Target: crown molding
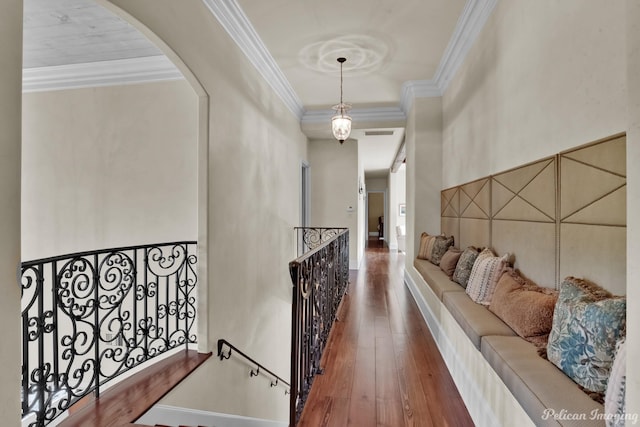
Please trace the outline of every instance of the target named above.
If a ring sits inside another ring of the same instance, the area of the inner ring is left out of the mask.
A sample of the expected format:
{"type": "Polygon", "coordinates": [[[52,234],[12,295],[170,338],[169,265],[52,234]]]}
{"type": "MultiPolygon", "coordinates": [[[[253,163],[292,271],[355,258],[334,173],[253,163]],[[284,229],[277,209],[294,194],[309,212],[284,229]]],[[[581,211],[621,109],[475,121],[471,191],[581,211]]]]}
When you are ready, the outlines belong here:
{"type": "Polygon", "coordinates": [[[183,75],[165,55],[156,56],[96,62],[33,68],[23,69],[23,93],[80,88],[128,84],[170,80],[178,80],[183,79],[183,75]]]}
{"type": "Polygon", "coordinates": [[[304,114],[304,109],[301,101],[252,26],[250,22],[235,0],[203,0],[206,5],[230,36],[243,52],[249,60],[296,117],[301,120],[304,114]]]}
{"type": "MultiPolygon", "coordinates": [[[[352,117],[353,121],[362,122],[396,121],[402,121],[406,120],[406,113],[398,107],[380,107],[378,108],[369,108],[353,109],[348,112],[348,115],[352,117]]],[[[305,112],[301,120],[302,125],[306,124],[329,123],[336,112],[331,109],[324,109],[322,110],[315,110],[305,111],[305,112]]]]}
{"type": "MultiPolygon", "coordinates": [[[[23,70],[23,92],[44,91],[183,79],[182,75],[166,56],[148,57],[26,69],[23,70]]],[[[415,98],[442,96],[492,12],[498,0],[467,0],[464,8],[434,76],[433,80],[417,80],[405,82],[402,87],[399,107],[390,107],[355,109],[350,113],[354,120],[365,121],[405,120],[415,98]]],[[[334,110],[321,110],[305,111],[301,101],[235,0],[202,0],[253,65],[295,116],[303,123],[317,123],[330,120],[334,110]]]]}
{"type": "Polygon", "coordinates": [[[406,82],[402,85],[401,94],[400,107],[405,114],[409,112],[415,98],[430,97],[437,97],[442,96],[442,92],[436,83],[431,80],[415,80],[406,82]]]}
{"type": "Polygon", "coordinates": [[[434,77],[433,80],[440,90],[441,94],[445,92],[460,66],[464,61],[468,53],[487,21],[494,9],[498,0],[468,0],[457,22],[454,32],[444,53],[434,77]]]}

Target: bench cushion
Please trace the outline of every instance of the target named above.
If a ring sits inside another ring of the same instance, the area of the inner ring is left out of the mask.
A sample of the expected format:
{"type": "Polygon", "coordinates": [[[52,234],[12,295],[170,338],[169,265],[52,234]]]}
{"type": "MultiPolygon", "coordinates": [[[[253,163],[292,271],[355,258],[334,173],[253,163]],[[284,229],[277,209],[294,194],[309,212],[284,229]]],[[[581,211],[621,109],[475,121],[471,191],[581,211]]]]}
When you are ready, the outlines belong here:
{"type": "Polygon", "coordinates": [[[415,259],[414,264],[415,268],[421,275],[439,299],[442,300],[444,292],[464,292],[464,289],[458,284],[450,280],[448,276],[437,266],[426,260],[415,259]]]}
{"type": "Polygon", "coordinates": [[[594,401],[560,370],[548,361],[539,356],[535,346],[519,337],[495,336],[482,337],[481,353],[537,426],[572,426],[579,427],[596,426],[603,427],[603,420],[593,416],[595,410],[602,417],[603,405],[594,401]]]}
{"type": "Polygon", "coordinates": [[[464,292],[444,292],[443,302],[446,307],[478,350],[480,349],[481,337],[490,335],[515,336],[515,332],[507,325],[484,306],[476,303],[464,292]]]}

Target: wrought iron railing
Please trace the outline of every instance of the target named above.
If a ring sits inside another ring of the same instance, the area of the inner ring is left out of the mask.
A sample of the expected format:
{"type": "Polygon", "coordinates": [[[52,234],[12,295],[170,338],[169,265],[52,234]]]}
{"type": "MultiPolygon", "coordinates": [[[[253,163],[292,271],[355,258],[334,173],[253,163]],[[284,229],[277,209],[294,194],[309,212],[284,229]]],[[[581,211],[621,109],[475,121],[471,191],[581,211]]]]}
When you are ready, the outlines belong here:
{"type": "Polygon", "coordinates": [[[196,342],[196,336],[192,331],[196,315],[196,242],[175,242],[86,252],[22,263],[21,285],[22,289],[22,417],[32,426],[44,426],[60,415],[81,398],[91,393],[99,394],[101,386],[123,373],[163,353],[183,345],[196,342]]]}
{"type": "Polygon", "coordinates": [[[270,387],[276,387],[279,385],[285,387],[285,394],[288,394],[290,385],[282,378],[260,364],[233,345],[224,339],[219,339],[217,343],[217,349],[218,347],[217,355],[221,361],[229,359],[234,352],[246,360],[252,367],[249,373],[249,377],[256,377],[261,374],[271,378],[270,387]],[[223,350],[226,348],[226,352],[223,350]]]}
{"type": "Polygon", "coordinates": [[[349,280],[349,231],[345,228],[319,246],[296,259],[289,264],[290,272],[293,283],[291,367],[290,426],[296,425],[302,412],[316,374],[322,373],[321,358],[332,326],[336,317],[339,305],[347,289],[349,280]]]}
{"type": "Polygon", "coordinates": [[[297,250],[297,255],[298,257],[312,250],[333,238],[335,236],[348,228],[332,227],[295,227],[294,229],[296,234],[297,250]]]}

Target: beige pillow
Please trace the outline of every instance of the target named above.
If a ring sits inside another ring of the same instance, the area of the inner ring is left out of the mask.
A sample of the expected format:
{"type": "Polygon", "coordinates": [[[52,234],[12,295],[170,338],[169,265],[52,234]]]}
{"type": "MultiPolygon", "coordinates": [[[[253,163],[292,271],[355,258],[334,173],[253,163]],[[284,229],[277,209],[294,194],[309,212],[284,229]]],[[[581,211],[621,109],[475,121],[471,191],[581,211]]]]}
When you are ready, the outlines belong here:
{"type": "Polygon", "coordinates": [[[554,308],[558,297],[558,290],[542,287],[523,277],[517,270],[507,267],[499,279],[488,309],[495,314],[514,330],[519,336],[541,348],[546,346],[549,334],[552,328],[554,308]]]}
{"type": "Polygon", "coordinates": [[[451,279],[454,273],[459,259],[462,253],[460,249],[450,247],[445,253],[442,257],[439,264],[442,271],[451,279]]]}
{"type": "Polygon", "coordinates": [[[485,248],[478,256],[475,261],[465,290],[472,300],[480,304],[489,306],[498,281],[504,269],[508,266],[508,262],[511,257],[510,254],[506,254],[501,257],[496,256],[490,248],[485,248]]]}
{"type": "Polygon", "coordinates": [[[432,236],[425,232],[424,231],[421,235],[420,245],[418,253],[417,258],[421,259],[430,260],[433,246],[436,236],[432,236]]]}

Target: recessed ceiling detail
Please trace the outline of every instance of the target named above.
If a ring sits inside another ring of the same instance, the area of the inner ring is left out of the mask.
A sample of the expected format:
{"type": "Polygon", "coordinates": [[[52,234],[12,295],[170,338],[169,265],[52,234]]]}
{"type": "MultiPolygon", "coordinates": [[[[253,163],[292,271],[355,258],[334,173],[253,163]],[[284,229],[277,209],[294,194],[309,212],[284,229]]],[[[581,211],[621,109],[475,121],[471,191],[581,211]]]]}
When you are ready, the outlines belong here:
{"type": "Polygon", "coordinates": [[[343,57],[348,58],[343,67],[343,71],[353,76],[364,75],[377,71],[382,65],[390,50],[387,43],[381,39],[366,35],[359,35],[351,34],[313,43],[306,46],[301,50],[298,56],[300,62],[307,68],[318,72],[324,75],[337,72],[336,58],[343,57]]]}

